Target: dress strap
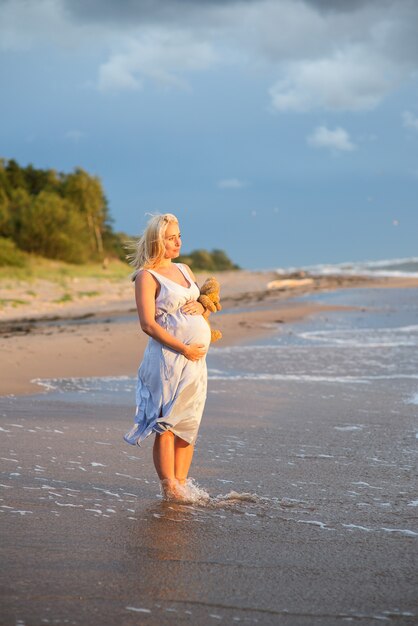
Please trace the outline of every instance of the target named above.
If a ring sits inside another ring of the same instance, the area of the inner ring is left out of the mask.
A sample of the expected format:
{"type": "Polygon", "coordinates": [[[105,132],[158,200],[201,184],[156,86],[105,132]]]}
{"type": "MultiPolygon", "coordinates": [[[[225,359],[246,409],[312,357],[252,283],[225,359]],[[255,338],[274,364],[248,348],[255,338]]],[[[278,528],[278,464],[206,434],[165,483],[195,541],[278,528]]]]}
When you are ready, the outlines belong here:
{"type": "Polygon", "coordinates": [[[161,286],[166,286],[165,277],[151,269],[144,268],[144,270],[150,273],[151,273],[161,286]]]}
{"type": "Polygon", "coordinates": [[[194,283],[195,284],[187,269],[186,268],[183,263],[176,263],[177,267],[179,268],[186,280],[190,282],[190,285],[191,287],[194,283]]]}
{"type": "Polygon", "coordinates": [[[161,286],[163,286],[171,291],[173,289],[172,285],[176,285],[181,288],[190,289],[196,284],[185,267],[183,267],[183,264],[178,263],[177,266],[180,271],[185,279],[190,283],[190,287],[186,287],[171,279],[151,269],[145,268],[143,270],[152,274],[161,286]]]}

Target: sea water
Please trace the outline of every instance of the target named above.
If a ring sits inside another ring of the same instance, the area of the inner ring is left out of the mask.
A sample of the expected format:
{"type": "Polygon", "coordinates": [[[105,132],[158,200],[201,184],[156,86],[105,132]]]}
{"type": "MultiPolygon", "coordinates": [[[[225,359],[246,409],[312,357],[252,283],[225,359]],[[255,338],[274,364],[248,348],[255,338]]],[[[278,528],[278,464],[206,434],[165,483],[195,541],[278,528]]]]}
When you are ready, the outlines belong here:
{"type": "Polygon", "coordinates": [[[309,294],[293,301],[306,301],[332,305],[356,307],[352,310],[321,312],[307,321],[282,326],[267,339],[243,346],[226,347],[214,350],[211,355],[209,373],[210,378],[220,380],[279,381],[290,383],[314,382],[319,384],[378,385],[389,386],[397,390],[405,402],[417,402],[418,388],[418,289],[349,289],[317,294],[309,294]]]}
{"type": "Polygon", "coordinates": [[[354,261],[335,264],[320,264],[299,268],[295,267],[289,268],[276,268],[277,274],[288,274],[288,273],[301,270],[319,276],[335,275],[348,276],[385,277],[418,277],[418,257],[403,258],[374,261],[354,261]]]}
{"type": "MultiPolygon", "coordinates": [[[[209,382],[209,390],[213,381],[262,381],[285,384],[299,394],[302,383],[315,383],[321,385],[343,384],[349,386],[380,386],[392,388],[405,403],[418,403],[418,289],[383,289],[350,289],[307,295],[294,300],[341,306],[355,307],[351,310],[321,312],[303,322],[281,325],[266,338],[231,347],[224,347],[219,343],[212,347],[207,356],[209,382]]],[[[135,377],[122,377],[47,379],[37,380],[53,397],[57,394],[60,400],[79,401],[85,403],[114,403],[129,405],[134,401],[135,377]]]]}

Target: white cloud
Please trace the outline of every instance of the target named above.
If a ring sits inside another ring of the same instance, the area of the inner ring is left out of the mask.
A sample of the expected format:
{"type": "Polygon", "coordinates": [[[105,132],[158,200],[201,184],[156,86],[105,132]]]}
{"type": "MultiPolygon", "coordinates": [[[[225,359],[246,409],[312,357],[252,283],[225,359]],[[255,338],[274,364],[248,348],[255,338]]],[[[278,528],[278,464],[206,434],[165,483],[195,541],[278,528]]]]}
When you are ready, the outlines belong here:
{"type": "Polygon", "coordinates": [[[218,182],[217,186],[222,189],[240,189],[244,187],[245,187],[245,183],[242,181],[236,178],[233,178],[229,179],[225,179],[218,181],[218,182]]]}
{"type": "Polygon", "coordinates": [[[352,142],[349,135],[346,130],[340,127],[336,127],[333,131],[324,126],[318,126],[307,139],[308,144],[316,148],[326,148],[339,151],[352,151],[356,149],[356,146],[352,142]]]}
{"type": "Polygon", "coordinates": [[[149,78],[164,86],[187,87],[188,83],[181,74],[206,69],[215,63],[216,55],[211,45],[207,42],[194,40],[188,33],[181,31],[168,31],[152,29],[135,39],[131,38],[129,42],[125,44],[123,52],[112,55],[108,61],[99,67],[99,88],[104,91],[125,89],[129,90],[136,89],[142,86],[143,78],[149,78]]]}
{"type": "Polygon", "coordinates": [[[408,0],[404,2],[397,0],[335,2],[305,2],[290,0],[266,0],[261,4],[250,4],[240,19],[242,31],[249,33],[244,44],[247,48],[252,45],[256,54],[270,64],[277,77],[269,91],[273,108],[281,112],[288,111],[304,112],[319,109],[342,111],[370,110],[378,106],[383,99],[402,84],[411,80],[418,66],[418,48],[415,25],[418,18],[418,3],[408,0]],[[243,23],[248,26],[244,31],[243,23]]]}
{"type": "Polygon", "coordinates": [[[77,55],[86,54],[97,63],[96,85],[103,91],[140,89],[147,79],[166,86],[188,87],[189,73],[205,71],[216,64],[276,77],[269,91],[272,105],[278,111],[308,111],[318,109],[348,111],[371,110],[401,85],[413,80],[418,67],[418,39],[416,35],[418,4],[415,0],[352,0],[344,2],[333,0],[284,0],[206,1],[163,0],[154,3],[147,0],[122,3],[118,0],[92,0],[86,3],[81,0],[0,0],[0,48],[28,50],[49,45],[77,51],[77,55]]]}
{"type": "Polygon", "coordinates": [[[418,131],[418,117],[413,115],[410,111],[405,111],[402,116],[403,119],[403,123],[406,128],[410,128],[414,130],[418,131]]]}
{"type": "Polygon", "coordinates": [[[134,62],[128,55],[115,54],[104,64],[99,67],[98,87],[102,91],[138,90],[143,85],[142,81],[137,74],[134,62]]]}
{"type": "Polygon", "coordinates": [[[393,86],[379,66],[380,61],[366,56],[362,50],[352,50],[346,53],[338,52],[333,58],[323,58],[311,61],[303,61],[287,64],[284,70],[284,77],[269,89],[273,105],[278,111],[307,111],[319,108],[329,110],[345,110],[352,111],[374,109],[382,97],[390,91],[393,86]]]}

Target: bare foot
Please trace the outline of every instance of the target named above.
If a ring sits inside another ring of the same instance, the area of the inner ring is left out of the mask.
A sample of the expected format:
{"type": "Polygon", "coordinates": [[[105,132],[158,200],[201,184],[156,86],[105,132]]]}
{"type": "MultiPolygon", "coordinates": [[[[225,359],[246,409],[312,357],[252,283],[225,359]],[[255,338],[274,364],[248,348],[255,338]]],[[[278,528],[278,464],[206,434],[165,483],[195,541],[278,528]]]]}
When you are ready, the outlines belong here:
{"type": "Polygon", "coordinates": [[[161,488],[164,499],[169,501],[196,504],[204,504],[210,500],[210,496],[205,490],[201,488],[190,478],[186,478],[184,479],[163,479],[161,482],[161,488]]]}
{"type": "Polygon", "coordinates": [[[181,499],[182,495],[180,485],[176,479],[163,479],[160,483],[162,495],[165,500],[174,500],[181,499]]]}

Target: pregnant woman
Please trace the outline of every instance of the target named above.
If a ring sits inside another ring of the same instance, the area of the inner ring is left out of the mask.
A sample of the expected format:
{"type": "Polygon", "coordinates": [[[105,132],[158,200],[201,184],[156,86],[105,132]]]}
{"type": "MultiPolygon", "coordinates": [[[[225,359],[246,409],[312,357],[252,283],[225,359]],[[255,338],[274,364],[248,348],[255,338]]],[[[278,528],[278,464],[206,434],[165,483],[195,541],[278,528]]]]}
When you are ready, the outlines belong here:
{"type": "Polygon", "coordinates": [[[160,479],[163,493],[166,498],[181,499],[188,496],[186,482],[193,455],[194,447],[205,403],[207,390],[207,373],[205,357],[210,343],[211,335],[209,327],[202,315],[205,309],[197,300],[200,292],[192,272],[186,264],[171,263],[180,253],[181,237],[177,218],[173,214],[153,215],[136,246],[136,251],[132,258],[132,263],[136,269],[133,276],[138,314],[142,330],[150,337],[138,373],[136,396],[137,407],[134,426],[124,437],[126,442],[133,445],[138,444],[151,434],[155,433],[153,452],[154,465],[160,479]]]}

